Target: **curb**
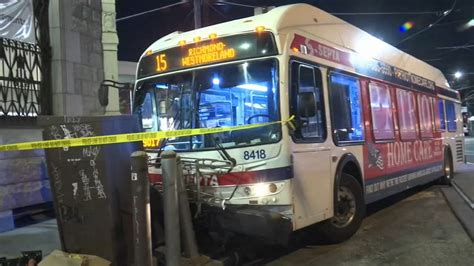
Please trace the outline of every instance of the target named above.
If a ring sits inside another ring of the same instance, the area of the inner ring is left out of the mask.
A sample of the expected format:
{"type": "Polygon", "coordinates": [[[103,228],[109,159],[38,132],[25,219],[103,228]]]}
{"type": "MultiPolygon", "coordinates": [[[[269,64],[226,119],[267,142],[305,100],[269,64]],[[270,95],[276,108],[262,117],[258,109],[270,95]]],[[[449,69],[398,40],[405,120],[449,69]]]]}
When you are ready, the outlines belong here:
{"type": "Polygon", "coordinates": [[[466,203],[462,197],[457,192],[455,188],[449,187],[445,187],[440,189],[441,190],[449,206],[471,239],[474,243],[474,212],[466,203]]]}

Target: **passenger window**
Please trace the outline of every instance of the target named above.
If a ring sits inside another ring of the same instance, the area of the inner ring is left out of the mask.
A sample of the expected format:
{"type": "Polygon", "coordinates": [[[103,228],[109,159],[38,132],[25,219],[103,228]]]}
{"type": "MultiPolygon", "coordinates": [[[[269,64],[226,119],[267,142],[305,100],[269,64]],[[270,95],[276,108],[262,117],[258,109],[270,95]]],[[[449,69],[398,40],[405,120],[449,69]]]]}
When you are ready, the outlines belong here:
{"type": "Polygon", "coordinates": [[[369,87],[370,99],[370,103],[372,119],[374,139],[379,140],[389,140],[394,139],[395,135],[394,130],[392,108],[391,104],[392,102],[389,88],[385,86],[380,84],[370,83],[369,87]]]}
{"type": "Polygon", "coordinates": [[[291,106],[290,113],[296,117],[297,125],[294,135],[296,139],[312,141],[322,141],[326,139],[325,121],[323,99],[321,73],[319,69],[314,67],[305,65],[296,62],[292,62],[292,79],[291,106]]]}
{"type": "Polygon", "coordinates": [[[413,92],[397,89],[397,95],[398,115],[400,131],[400,135],[402,140],[412,140],[416,139],[416,108],[415,97],[413,92]]]}
{"type": "Polygon", "coordinates": [[[438,106],[440,122],[440,129],[443,131],[447,130],[446,129],[445,109],[444,104],[444,100],[440,99],[438,101],[438,106]]]}
{"type": "Polygon", "coordinates": [[[449,132],[454,132],[457,130],[456,119],[455,106],[453,102],[447,101],[446,102],[446,111],[447,123],[447,127],[449,132]]]}
{"type": "Polygon", "coordinates": [[[418,97],[419,114],[420,122],[420,127],[421,137],[424,138],[428,138],[433,137],[433,128],[431,112],[432,108],[431,107],[431,102],[428,96],[427,96],[423,94],[419,94],[418,97]]]}
{"type": "Polygon", "coordinates": [[[436,98],[430,97],[432,109],[432,113],[434,128],[437,131],[441,131],[440,116],[440,110],[438,104],[438,100],[437,102],[436,98]]]}
{"type": "Polygon", "coordinates": [[[362,112],[360,90],[359,82],[357,78],[338,73],[331,73],[329,80],[330,88],[331,114],[334,138],[336,142],[363,141],[364,139],[364,135],[362,119],[362,112]]]}

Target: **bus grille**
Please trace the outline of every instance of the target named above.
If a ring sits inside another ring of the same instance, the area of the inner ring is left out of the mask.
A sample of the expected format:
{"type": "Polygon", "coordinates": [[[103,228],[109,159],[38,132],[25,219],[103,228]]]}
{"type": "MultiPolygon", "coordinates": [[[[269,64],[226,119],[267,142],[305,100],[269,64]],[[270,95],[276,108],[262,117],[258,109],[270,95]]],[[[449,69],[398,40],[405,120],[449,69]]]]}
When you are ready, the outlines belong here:
{"type": "Polygon", "coordinates": [[[465,161],[463,159],[463,141],[461,140],[456,140],[456,160],[457,162],[461,162],[465,161]]]}

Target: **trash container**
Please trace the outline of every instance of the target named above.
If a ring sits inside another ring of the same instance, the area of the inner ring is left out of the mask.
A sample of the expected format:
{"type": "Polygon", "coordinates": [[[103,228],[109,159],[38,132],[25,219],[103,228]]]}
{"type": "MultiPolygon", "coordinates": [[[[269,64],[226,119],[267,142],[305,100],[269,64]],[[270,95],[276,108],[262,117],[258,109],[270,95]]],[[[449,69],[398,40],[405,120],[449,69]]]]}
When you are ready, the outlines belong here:
{"type": "MultiPolygon", "coordinates": [[[[130,154],[135,151],[143,149],[141,142],[51,149],[45,150],[48,170],[52,191],[59,233],[63,250],[67,252],[95,255],[111,261],[113,265],[129,265],[133,259],[131,199],[130,192],[130,154]]],[[[38,122],[44,128],[43,135],[45,140],[76,138],[125,133],[140,132],[138,117],[132,116],[63,117],[49,117],[39,117],[38,122]]]]}

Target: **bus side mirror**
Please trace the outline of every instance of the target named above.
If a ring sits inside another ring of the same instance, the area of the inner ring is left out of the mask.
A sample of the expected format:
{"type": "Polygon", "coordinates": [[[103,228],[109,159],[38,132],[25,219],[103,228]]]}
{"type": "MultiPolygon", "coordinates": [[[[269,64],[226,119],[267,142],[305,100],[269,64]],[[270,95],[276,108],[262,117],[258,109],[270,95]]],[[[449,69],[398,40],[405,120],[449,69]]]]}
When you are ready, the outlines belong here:
{"type": "Polygon", "coordinates": [[[299,117],[301,118],[305,118],[314,117],[316,114],[316,105],[314,92],[302,92],[298,94],[297,99],[297,112],[299,117]]]}
{"type": "Polygon", "coordinates": [[[109,89],[107,85],[101,84],[101,85],[98,92],[99,104],[100,102],[101,106],[105,106],[104,107],[108,105],[108,89],[109,89]]]}

